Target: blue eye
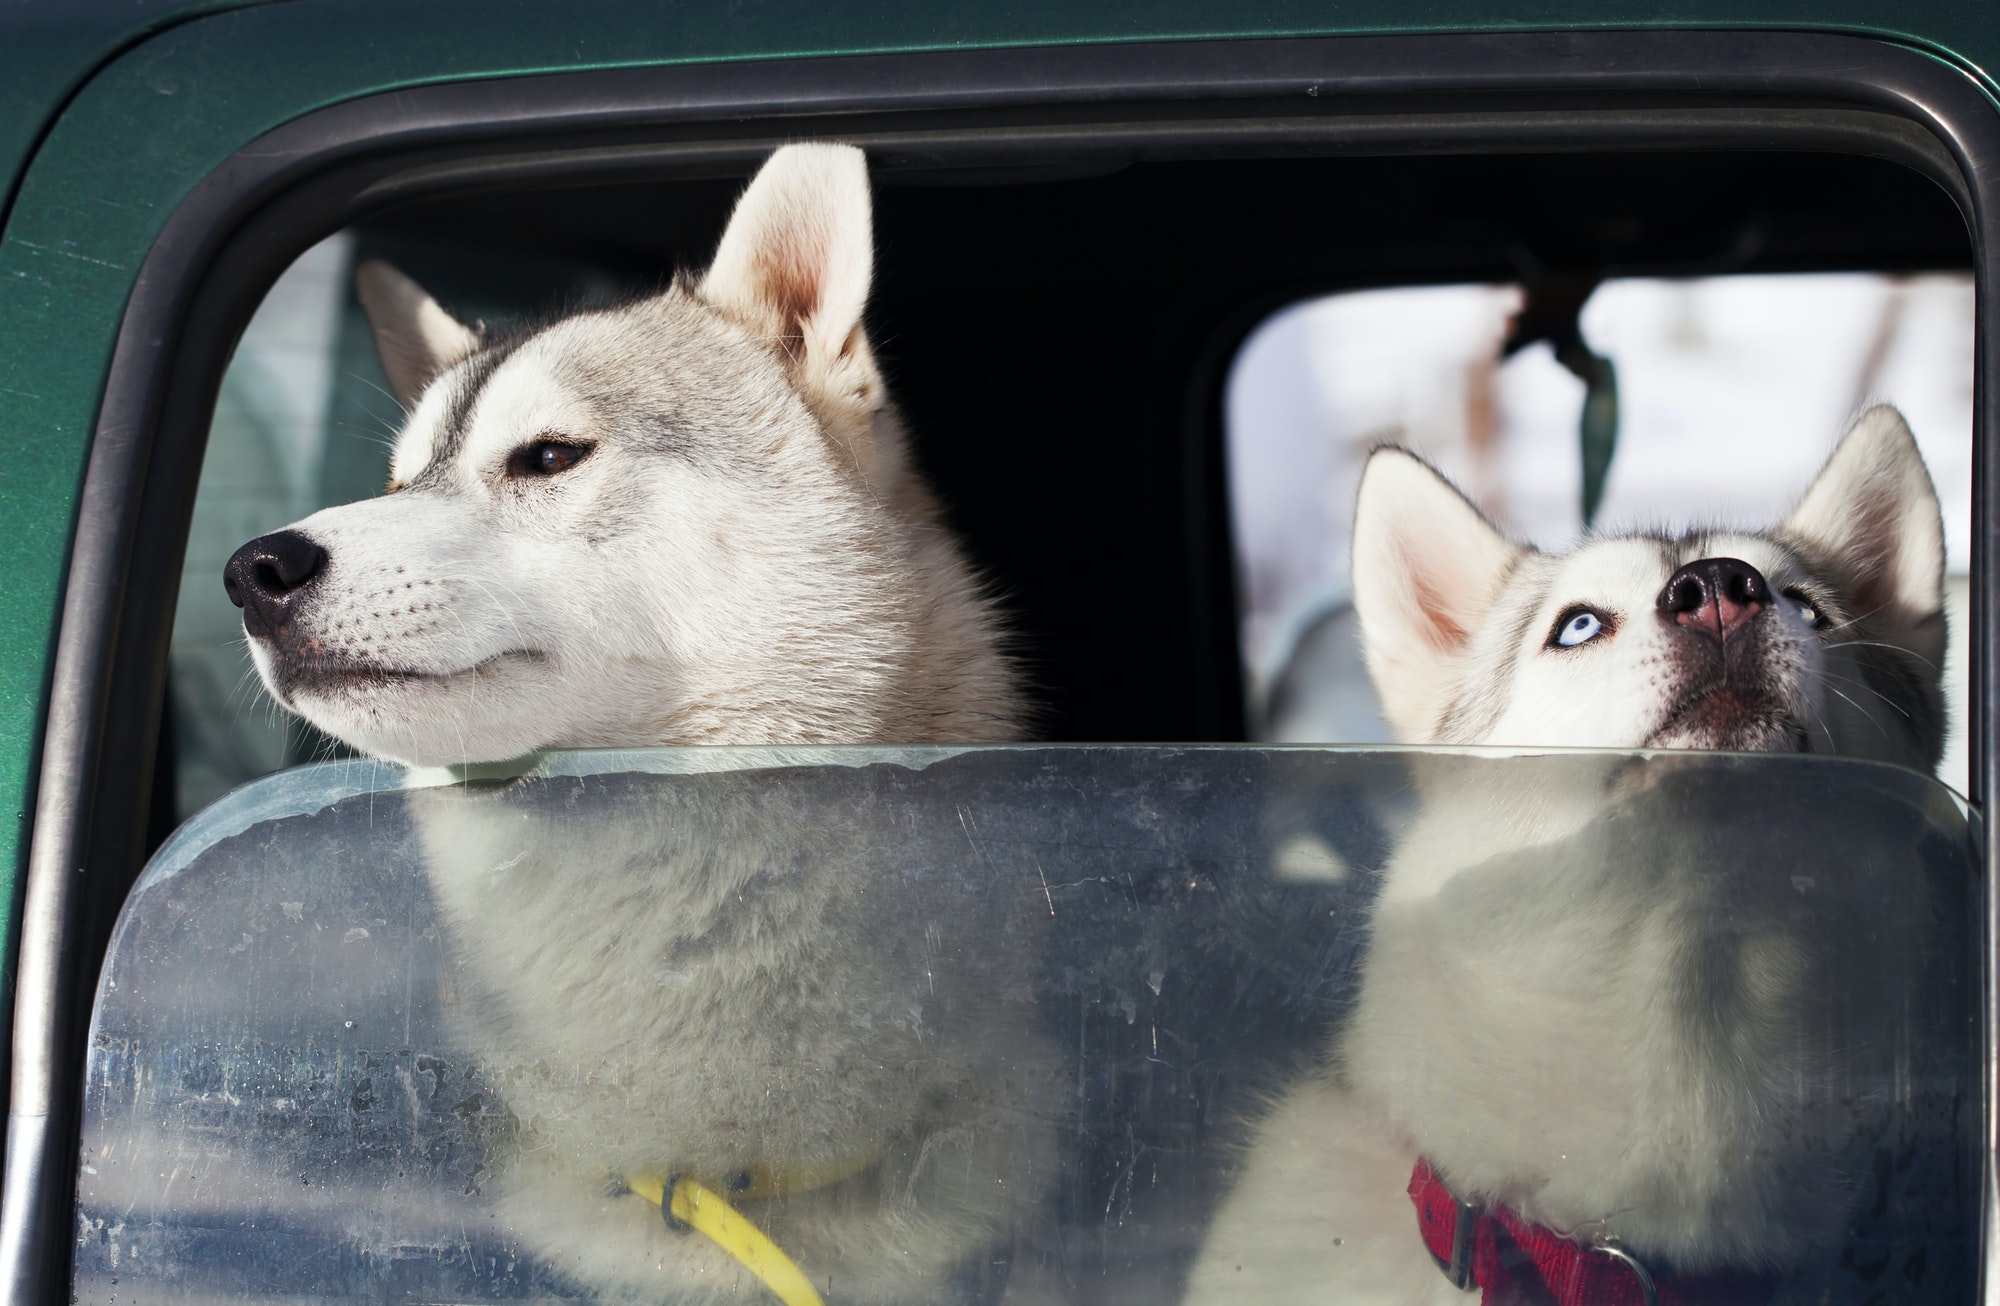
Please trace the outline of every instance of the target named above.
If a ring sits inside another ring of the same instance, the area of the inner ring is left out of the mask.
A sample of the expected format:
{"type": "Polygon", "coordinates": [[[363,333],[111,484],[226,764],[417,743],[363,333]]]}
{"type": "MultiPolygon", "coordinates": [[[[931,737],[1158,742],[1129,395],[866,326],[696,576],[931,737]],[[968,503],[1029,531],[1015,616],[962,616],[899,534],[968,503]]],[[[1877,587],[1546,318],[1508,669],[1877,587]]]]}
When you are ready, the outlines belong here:
{"type": "Polygon", "coordinates": [[[1599,635],[1604,630],[1604,623],[1596,613],[1584,608],[1577,608],[1569,611],[1560,619],[1556,630],[1554,642],[1562,647],[1573,647],[1585,643],[1599,635]]]}
{"type": "Polygon", "coordinates": [[[1824,629],[1829,624],[1826,615],[1819,605],[1798,588],[1794,587],[1783,590],[1784,596],[1796,604],[1800,615],[1809,627],[1815,630],[1824,629]]]}

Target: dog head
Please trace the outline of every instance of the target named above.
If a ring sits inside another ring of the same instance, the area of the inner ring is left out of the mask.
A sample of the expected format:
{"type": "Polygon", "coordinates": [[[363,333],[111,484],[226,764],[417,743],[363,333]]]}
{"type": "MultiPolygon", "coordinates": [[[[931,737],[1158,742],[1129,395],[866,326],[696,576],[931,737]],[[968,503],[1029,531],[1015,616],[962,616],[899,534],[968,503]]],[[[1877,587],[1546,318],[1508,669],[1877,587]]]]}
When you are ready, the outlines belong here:
{"type": "Polygon", "coordinates": [[[1934,769],[1944,743],[1941,699],[1943,535],[1938,501],[1909,430],[1895,410],[1880,406],[1861,416],[1786,522],[1767,533],[1700,532],[1594,538],[1567,555],[1544,553],[1509,541],[1439,474],[1404,450],[1379,449],[1363,472],[1354,532],[1353,588],[1367,662],[1387,719],[1404,742],[1634,748],[1669,747],[1840,753],[1934,769]]]}
{"type": "Polygon", "coordinates": [[[861,321],[873,269],[870,199],[864,156],[852,147],[800,144],[777,151],[742,195],[707,274],[638,301],[491,337],[459,323],[408,278],[380,263],[363,264],[356,277],[391,386],[409,415],[395,442],[389,495],[323,511],[243,547],[225,570],[259,673],[279,703],[364,752],[419,764],[504,760],[547,747],[854,740],[879,734],[878,698],[906,654],[909,565],[897,530],[929,500],[905,467],[900,435],[861,321]]]}

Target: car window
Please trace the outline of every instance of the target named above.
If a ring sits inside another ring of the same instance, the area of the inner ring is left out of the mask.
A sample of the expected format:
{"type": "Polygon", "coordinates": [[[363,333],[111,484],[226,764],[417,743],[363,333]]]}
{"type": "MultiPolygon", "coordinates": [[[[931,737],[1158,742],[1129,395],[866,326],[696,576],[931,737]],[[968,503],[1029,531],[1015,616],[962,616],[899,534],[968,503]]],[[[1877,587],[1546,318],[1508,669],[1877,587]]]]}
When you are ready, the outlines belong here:
{"type": "MultiPolygon", "coordinates": [[[[353,285],[362,260],[384,258],[484,329],[648,286],[710,258],[740,177],[452,193],[371,219],[306,251],[272,287],[229,364],[210,429],[175,618],[160,761],[172,819],[117,924],[93,1019],[74,1252],[79,1300],[522,1299],[869,1301],[1214,1301],[1311,1291],[1342,1234],[1327,1223],[1325,1101],[1358,1082],[1568,1160],[1566,1125],[1711,1144],[1718,1228],[1777,1203],[1787,1244],[1750,1251],[1797,1300],[1952,1298],[1975,1281],[1978,891],[1964,790],[1973,286],[1955,270],[1605,279],[1564,292],[1596,380],[1587,387],[1525,323],[1548,325],[1550,285],[1502,281],[1524,189],[1638,204],[1654,189],[1624,163],[1536,161],[1562,184],[1495,185],[1518,160],[1342,160],[1396,202],[1335,237],[1314,218],[1267,249],[1241,233],[1277,204],[1154,224],[1188,182],[1285,198],[1331,184],[1331,162],[1309,159],[1122,162],[977,178],[890,159],[874,182],[881,280],[870,323],[923,464],[1007,615],[1051,738],[1247,738],[1268,746],[634,750],[550,755],[501,768],[415,773],[364,758],[277,709],[257,679],[220,572],[241,543],[384,486],[399,412],[353,285]],[[1583,533],[1581,415],[1616,412],[1599,528],[1776,519],[1798,497],[1855,413],[1880,400],[1905,411],[1945,507],[1951,634],[1946,723],[1882,733],[1949,740],[1941,775],[1823,757],[1383,748],[1391,736],[1357,644],[1346,557],[1357,476],[1371,446],[1400,442],[1436,462],[1502,527],[1554,547],[1583,533]],[[1052,312],[1007,263],[913,257],[962,230],[1060,248],[1076,312],[1052,312]],[[1678,1003],[1670,1020],[1614,1022],[1601,1049],[1532,1035],[1607,982],[1678,1003]],[[1214,283],[1184,297],[1162,273],[1165,250],[1214,249],[1214,283]],[[1247,311],[1286,300],[1220,369],[1247,311]],[[1573,1104],[1492,1121],[1485,1100],[1573,1104]],[[949,330],[971,302],[991,311],[977,339],[949,330]],[[1414,1018],[1383,995],[1436,997],[1414,1018]]],[[[1716,216],[1691,243],[1703,256],[1769,224],[1778,264],[1875,266],[1820,250],[1811,199],[1716,216]]],[[[1949,264],[1957,217],[1926,180],[1905,178],[1947,221],[1855,220],[1922,269],[1949,264]]],[[[1400,1154],[1390,1191],[1395,1240],[1459,1203],[1400,1154]]],[[[1678,219],[1639,243],[1685,255],[1678,219]]]]}
{"type": "MultiPolygon", "coordinates": [[[[1564,548],[1582,536],[1579,420],[1587,387],[1542,339],[1503,354],[1524,303],[1519,285],[1447,285],[1355,291],[1301,302],[1272,315],[1249,335],[1233,363],[1225,405],[1233,532],[1239,580],[1239,641],[1254,733],[1265,740],[1383,742],[1389,739],[1357,645],[1347,570],[1356,486],[1370,448],[1398,442],[1429,457],[1502,527],[1541,546],[1564,548]]],[[[1853,417],[1871,404],[1892,403],[1906,415],[1942,501],[1947,543],[1947,752],[1938,774],[1961,791],[1966,786],[1966,659],[1971,559],[1974,291],[1970,275],[1848,273],[1608,279],[1590,291],[1578,319],[1586,345],[1615,365],[1617,440],[1594,527],[1608,531],[1775,525],[1799,498],[1853,417]]]]}
{"type": "MultiPolygon", "coordinates": [[[[1837,1248],[1786,1271],[1788,1288],[1812,1299],[1864,1301],[1877,1283],[1954,1301],[1973,1283],[1978,1172],[1962,1164],[1977,1126],[1975,861],[1964,805],[1905,768],[1821,758],[1676,753],[1526,754],[1222,747],[672,750],[548,755],[522,776],[422,780],[373,761],[331,762],[267,777],[209,808],[158,852],[132,895],[103,972],[91,1041],[74,1252],[80,1300],[672,1299],[695,1283],[790,1302],[753,1263],[771,1246],[827,1300],[989,1300],[1010,1283],[1051,1301],[1172,1300],[1228,1283],[1282,1281],[1289,1247],[1319,1250],[1337,1217],[1313,1215],[1314,1190],[1264,1180],[1287,1102],[1339,1082],[1323,1061],[1333,1032],[1371,1019],[1371,964],[1418,915],[1458,941],[1422,964],[1460,996],[1446,1011],[1523,1032],[1476,977],[1490,926],[1533,952],[1572,956],[1579,933],[1606,941],[1590,983],[1644,982],[1650,938],[1667,938],[1752,988],[1704,992],[1703,1011],[1782,1013],[1779,1027],[1696,1023],[1668,1058],[1611,1040],[1563,1060],[1586,1081],[1671,1080],[1714,1055],[1754,1062],[1708,1079],[1704,1110],[1756,1098],[1758,1174],[1824,1205],[1837,1248]],[[1245,1206],[1267,1196],[1304,1217],[1244,1233],[1245,1206]],[[1409,897],[1411,865],[1454,871],[1444,888],[1409,897]],[[723,1209],[759,1231],[752,1245],[707,1219],[723,1209]],[[1767,819],[1809,805],[1814,821],[1767,819]]],[[[1471,1066],[1466,1033],[1446,1021],[1407,1033],[1446,1059],[1403,1086],[1413,1098],[1471,1066]]],[[[1518,1135],[1560,1138],[1569,1121],[1520,1118],[1518,1135]]]]}

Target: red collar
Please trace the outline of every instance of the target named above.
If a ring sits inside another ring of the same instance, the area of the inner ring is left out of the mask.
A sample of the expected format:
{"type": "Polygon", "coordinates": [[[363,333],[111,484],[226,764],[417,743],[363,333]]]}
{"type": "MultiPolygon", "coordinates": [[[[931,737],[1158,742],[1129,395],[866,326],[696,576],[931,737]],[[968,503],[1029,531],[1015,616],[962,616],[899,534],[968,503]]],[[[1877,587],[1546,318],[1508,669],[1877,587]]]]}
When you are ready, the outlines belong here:
{"type": "Polygon", "coordinates": [[[1593,1244],[1526,1221],[1505,1207],[1483,1209],[1460,1201],[1424,1160],[1417,1161],[1407,1191],[1416,1208],[1421,1236],[1427,1249],[1457,1287],[1482,1289],[1482,1306],[1532,1302],[1564,1306],[1759,1306],[1774,1295],[1779,1277],[1727,1271],[1698,1275],[1655,1274],[1615,1243],[1593,1244]]]}

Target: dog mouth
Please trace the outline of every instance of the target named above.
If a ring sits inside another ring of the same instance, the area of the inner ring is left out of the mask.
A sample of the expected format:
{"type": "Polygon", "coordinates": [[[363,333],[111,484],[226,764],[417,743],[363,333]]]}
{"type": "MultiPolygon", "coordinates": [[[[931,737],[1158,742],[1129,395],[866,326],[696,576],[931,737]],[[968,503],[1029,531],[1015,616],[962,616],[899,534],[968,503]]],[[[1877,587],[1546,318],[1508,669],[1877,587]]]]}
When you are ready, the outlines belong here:
{"type": "Polygon", "coordinates": [[[1762,688],[1720,682],[1701,687],[1685,694],[1670,710],[1646,740],[1645,746],[1765,752],[1810,752],[1810,738],[1783,703],[1762,688]]]}
{"type": "Polygon", "coordinates": [[[513,663],[538,663],[546,661],[548,655],[538,650],[520,648],[504,650],[459,669],[447,671],[429,671],[316,655],[290,655],[280,651],[277,675],[286,701],[304,694],[331,694],[361,692],[404,686],[438,685],[490,675],[513,663]]]}

